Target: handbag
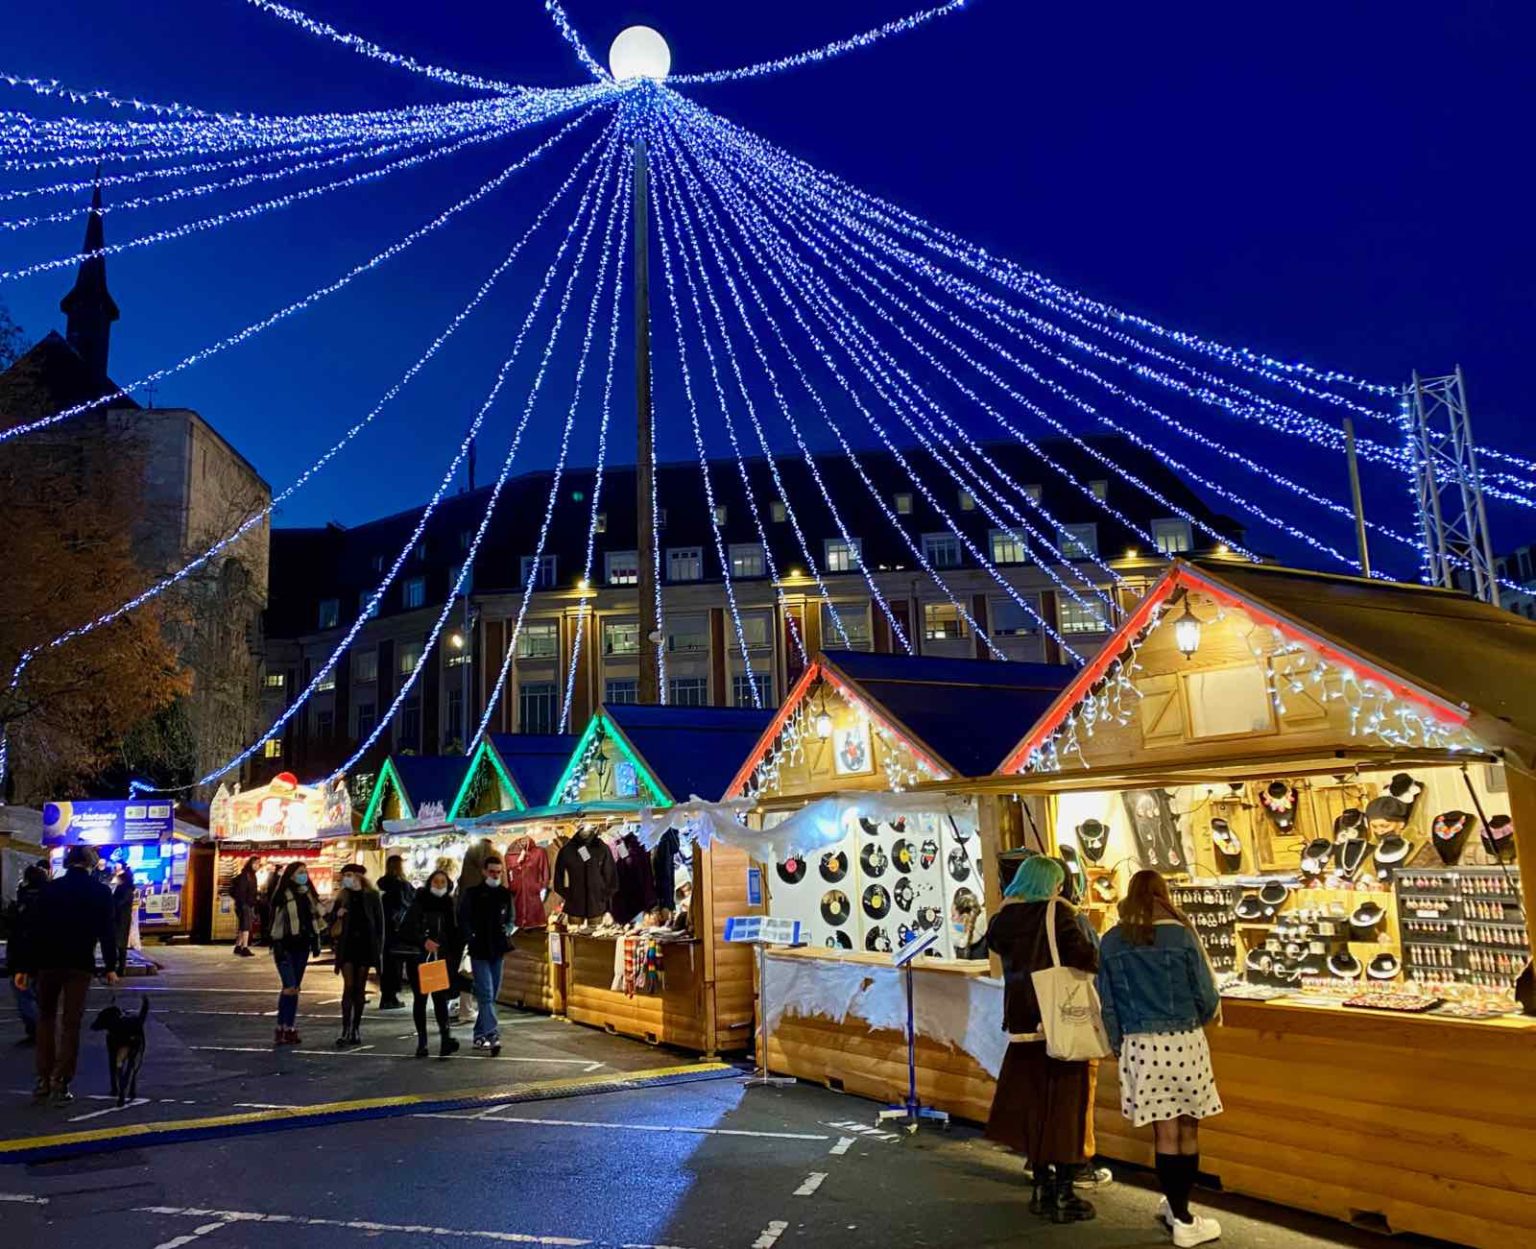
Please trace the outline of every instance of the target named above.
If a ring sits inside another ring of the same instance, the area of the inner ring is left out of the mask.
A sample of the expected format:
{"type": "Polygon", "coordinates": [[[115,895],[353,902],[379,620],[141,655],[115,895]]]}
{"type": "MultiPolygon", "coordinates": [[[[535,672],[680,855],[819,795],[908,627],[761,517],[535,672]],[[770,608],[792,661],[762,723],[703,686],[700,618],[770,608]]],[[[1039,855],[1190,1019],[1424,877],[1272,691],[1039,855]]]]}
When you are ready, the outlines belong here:
{"type": "Polygon", "coordinates": [[[1112,1052],[1102,1018],[1102,1012],[1094,975],[1089,972],[1061,965],[1055,930],[1055,917],[1059,899],[1052,899],[1048,905],[1045,920],[1052,966],[1032,972],[1031,978],[1039,1005],[1048,1056],[1063,1061],[1084,1061],[1108,1058],[1112,1052]]]}
{"type": "Polygon", "coordinates": [[[449,988],[450,979],[447,964],[434,954],[417,966],[417,988],[422,995],[445,991],[449,988]]]}

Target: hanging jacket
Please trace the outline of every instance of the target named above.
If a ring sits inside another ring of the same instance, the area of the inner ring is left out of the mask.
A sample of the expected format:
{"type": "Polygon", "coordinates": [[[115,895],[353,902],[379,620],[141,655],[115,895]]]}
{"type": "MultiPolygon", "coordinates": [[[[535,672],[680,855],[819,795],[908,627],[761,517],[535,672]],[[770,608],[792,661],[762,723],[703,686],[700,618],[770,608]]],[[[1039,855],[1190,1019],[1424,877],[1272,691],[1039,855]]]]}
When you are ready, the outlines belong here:
{"type": "Polygon", "coordinates": [[[576,919],[598,918],[610,910],[617,887],[617,873],[614,858],[600,838],[593,832],[580,832],[562,848],[556,860],[554,889],[564,900],[566,913],[576,919]]]}
{"type": "Polygon", "coordinates": [[[512,895],[515,921],[519,927],[542,927],[548,921],[542,892],[550,885],[550,861],[543,849],[536,845],[531,837],[526,837],[509,847],[505,860],[508,872],[510,891],[512,895]]]}
{"type": "Polygon", "coordinates": [[[680,838],[677,830],[669,828],[661,837],[651,854],[651,864],[656,894],[656,905],[674,910],[676,903],[676,864],[680,849],[680,838]]]}
{"type": "Polygon", "coordinates": [[[628,833],[615,845],[615,866],[617,878],[617,888],[610,909],[617,923],[627,925],[640,915],[656,907],[657,895],[650,858],[635,833],[628,833]]]}

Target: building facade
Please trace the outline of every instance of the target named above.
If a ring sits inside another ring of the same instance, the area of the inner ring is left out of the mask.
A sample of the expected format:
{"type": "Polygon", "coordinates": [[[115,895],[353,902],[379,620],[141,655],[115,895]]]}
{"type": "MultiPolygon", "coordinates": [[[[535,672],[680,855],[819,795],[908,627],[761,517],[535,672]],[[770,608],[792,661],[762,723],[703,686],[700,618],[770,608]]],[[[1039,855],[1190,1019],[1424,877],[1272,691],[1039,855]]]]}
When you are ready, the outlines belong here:
{"type": "MultiPolygon", "coordinates": [[[[1242,536],[1236,523],[1211,511],[1182,481],[1117,437],[1093,437],[1092,450],[1134,473],[1140,489],[1071,442],[1041,442],[1047,460],[1014,443],[985,449],[998,471],[991,494],[936,484],[945,471],[922,453],[906,452],[907,471],[888,453],[805,460],[712,464],[714,510],[707,503],[697,463],[658,466],[657,483],[664,698],[671,703],[719,706],[777,705],[818,648],[990,658],[1048,661],[1092,653],[1115,625],[1119,603],[1160,572],[1167,554],[1217,552],[1242,536]],[[1045,536],[1069,559],[1041,564],[1036,534],[1045,536]]],[[[596,480],[590,468],[563,475],[544,553],[536,542],[552,480],[546,471],[508,481],[469,580],[416,687],[389,713],[447,600],[487,503],[487,490],[466,491],[443,502],[414,543],[420,508],[355,527],[274,530],[261,715],[269,726],[309,690],[304,706],[264,742],[251,779],[288,769],[306,776],[340,765],[387,715],[389,721],[357,772],[366,779],[388,752],[440,753],[460,749],[494,697],[490,731],[543,733],[583,724],[598,704],[636,701],[640,650],[635,472],[622,467],[596,480]],[[377,586],[409,542],[400,572],[333,671],[322,672],[332,651],[366,611],[377,586]]]]}

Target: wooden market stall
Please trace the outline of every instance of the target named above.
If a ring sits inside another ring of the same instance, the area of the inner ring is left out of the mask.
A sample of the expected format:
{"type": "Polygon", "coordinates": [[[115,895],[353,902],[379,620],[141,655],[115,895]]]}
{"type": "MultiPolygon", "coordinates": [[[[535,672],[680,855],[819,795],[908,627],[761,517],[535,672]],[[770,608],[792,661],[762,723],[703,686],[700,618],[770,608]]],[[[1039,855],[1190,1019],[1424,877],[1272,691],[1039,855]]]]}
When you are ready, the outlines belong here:
{"type": "MultiPolygon", "coordinates": [[[[784,836],[786,850],[764,867],[770,915],[801,921],[807,945],[768,953],[762,997],[769,1023],[768,1065],[775,1070],[890,1103],[905,1099],[908,1081],[904,996],[891,953],[928,928],[942,930],[934,952],[915,965],[917,1092],[923,1103],[983,1118],[1003,1048],[1000,984],[973,943],[999,902],[996,856],[1001,833],[995,815],[1005,804],[944,793],[994,769],[1016,742],[1015,726],[1037,718],[1070,680],[1073,670],[1063,666],[831,652],[816,657],[738,772],[727,794],[752,798],[766,832],[784,836]],[[977,907],[968,946],[955,921],[977,907]]],[[[1044,813],[1040,806],[1010,808],[1023,827],[1009,841],[1028,840],[1029,823],[1044,813]]]]}
{"type": "Polygon", "coordinates": [[[535,734],[487,733],[471,756],[462,781],[446,812],[451,820],[542,806],[551,800],[551,793],[572,756],[578,738],[570,734],[535,734]]]}
{"type": "Polygon", "coordinates": [[[465,755],[430,756],[399,754],[387,757],[378,774],[359,824],[360,831],[365,834],[378,833],[385,821],[444,820],[464,783],[468,769],[465,755]]]}
{"type": "MultiPolygon", "coordinates": [[[[1413,1232],[1486,1248],[1536,1242],[1536,1019],[1520,1013],[1511,985],[1531,956],[1527,915],[1536,898],[1536,874],[1519,867],[1536,855],[1536,624],[1454,592],[1227,562],[1175,562],[1102,651],[1012,750],[1001,775],[978,790],[1048,796],[1048,842],[1080,859],[1096,915],[1107,926],[1130,873],[1149,866],[1169,876],[1223,982],[1224,1024],[1208,1031],[1224,1112],[1202,1127],[1202,1169],[1226,1188],[1390,1231],[1413,1232]]],[[[1097,1083],[1097,1143],[1101,1155],[1148,1164],[1152,1141],[1121,1119],[1112,1062],[1097,1083]]]]}

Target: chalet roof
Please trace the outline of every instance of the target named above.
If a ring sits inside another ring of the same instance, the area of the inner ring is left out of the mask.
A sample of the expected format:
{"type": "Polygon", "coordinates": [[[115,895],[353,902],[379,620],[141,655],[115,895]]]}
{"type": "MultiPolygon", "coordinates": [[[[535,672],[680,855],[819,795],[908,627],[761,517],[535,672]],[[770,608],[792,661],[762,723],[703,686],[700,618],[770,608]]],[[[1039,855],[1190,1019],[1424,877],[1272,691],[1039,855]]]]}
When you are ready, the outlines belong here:
{"type": "Polygon", "coordinates": [[[552,792],[577,744],[578,736],[569,734],[527,734],[495,733],[489,735],[491,745],[526,802],[531,806],[537,807],[551,800],[552,792]]]}
{"type": "Polygon", "coordinates": [[[773,711],[739,708],[615,704],[602,709],[628,740],[646,767],[674,801],[686,801],[692,794],[711,801],[721,798],[735,774],[773,718],[773,711]]]}

